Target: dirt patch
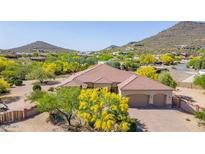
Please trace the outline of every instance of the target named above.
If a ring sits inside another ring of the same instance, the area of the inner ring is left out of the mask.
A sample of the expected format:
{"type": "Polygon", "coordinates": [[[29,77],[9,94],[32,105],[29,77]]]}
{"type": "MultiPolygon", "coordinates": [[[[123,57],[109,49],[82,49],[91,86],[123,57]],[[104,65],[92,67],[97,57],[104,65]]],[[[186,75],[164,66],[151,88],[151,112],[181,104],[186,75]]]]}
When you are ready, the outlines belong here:
{"type": "Polygon", "coordinates": [[[189,97],[190,98],[192,103],[200,106],[201,107],[205,107],[205,90],[198,89],[194,89],[186,88],[178,87],[176,88],[177,90],[173,92],[176,95],[180,95],[185,97],[189,97]]]}
{"type": "Polygon", "coordinates": [[[48,121],[48,118],[49,114],[47,113],[43,113],[38,115],[37,115],[33,117],[20,122],[14,123],[9,125],[5,125],[4,128],[6,131],[13,132],[61,132],[65,130],[61,127],[56,125],[54,125],[48,121]]]}

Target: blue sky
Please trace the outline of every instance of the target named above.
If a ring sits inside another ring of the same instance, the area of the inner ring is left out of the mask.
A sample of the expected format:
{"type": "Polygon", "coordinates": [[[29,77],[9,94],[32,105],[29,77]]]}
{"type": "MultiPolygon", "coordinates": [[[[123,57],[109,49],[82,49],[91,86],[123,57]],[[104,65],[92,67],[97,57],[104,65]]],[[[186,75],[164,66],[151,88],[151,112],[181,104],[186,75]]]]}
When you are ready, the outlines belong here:
{"type": "Polygon", "coordinates": [[[16,47],[30,43],[36,41],[44,41],[61,47],[79,50],[84,51],[97,50],[105,48],[111,45],[123,45],[129,42],[134,41],[138,41],[150,36],[154,35],[163,30],[176,24],[178,22],[167,22],[165,21],[161,22],[157,21],[149,22],[143,22],[139,21],[131,22],[126,21],[116,22],[117,21],[109,22],[104,21],[100,22],[90,22],[86,21],[78,22],[72,22],[66,21],[68,22],[0,22],[0,49],[7,49],[16,47]]]}

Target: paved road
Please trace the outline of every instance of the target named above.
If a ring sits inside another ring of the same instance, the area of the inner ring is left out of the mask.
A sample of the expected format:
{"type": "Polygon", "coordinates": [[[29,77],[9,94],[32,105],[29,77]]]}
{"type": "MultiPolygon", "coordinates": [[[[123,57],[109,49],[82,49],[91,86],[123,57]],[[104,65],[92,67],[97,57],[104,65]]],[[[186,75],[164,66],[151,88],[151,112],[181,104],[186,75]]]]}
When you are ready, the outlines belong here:
{"type": "Polygon", "coordinates": [[[205,131],[205,128],[201,126],[201,127],[198,126],[198,122],[197,119],[195,119],[193,115],[188,114],[180,112],[180,111],[169,109],[129,109],[130,116],[133,118],[134,118],[138,119],[142,126],[144,131],[159,132],[194,132],[205,131]],[[190,121],[187,120],[189,119],[190,121]]]}

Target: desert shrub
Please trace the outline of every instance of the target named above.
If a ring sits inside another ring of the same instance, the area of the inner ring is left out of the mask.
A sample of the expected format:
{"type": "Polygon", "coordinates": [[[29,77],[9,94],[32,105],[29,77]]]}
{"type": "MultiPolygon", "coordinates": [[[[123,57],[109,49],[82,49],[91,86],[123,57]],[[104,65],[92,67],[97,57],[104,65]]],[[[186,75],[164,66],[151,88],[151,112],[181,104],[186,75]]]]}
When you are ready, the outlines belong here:
{"type": "Polygon", "coordinates": [[[140,64],[134,61],[125,61],[122,65],[122,69],[129,70],[133,71],[139,68],[140,64]]]}
{"type": "Polygon", "coordinates": [[[195,77],[194,82],[194,84],[200,86],[204,89],[205,89],[205,75],[203,75],[195,77]]]}
{"type": "Polygon", "coordinates": [[[16,77],[9,77],[11,78],[7,79],[7,81],[11,86],[14,85],[15,81],[19,79],[16,77]]]}
{"type": "Polygon", "coordinates": [[[4,79],[0,79],[0,94],[3,93],[8,92],[10,88],[10,84],[6,81],[4,79]]]}
{"type": "Polygon", "coordinates": [[[18,79],[14,81],[14,84],[17,86],[22,86],[23,82],[22,80],[18,79]]]}
{"type": "Polygon", "coordinates": [[[111,60],[107,62],[107,64],[113,67],[120,69],[121,65],[120,62],[115,61],[111,61],[111,60]]]}
{"type": "Polygon", "coordinates": [[[54,91],[56,89],[53,87],[51,87],[47,90],[50,91],[54,91]]]}
{"type": "Polygon", "coordinates": [[[205,123],[205,109],[201,110],[203,111],[197,112],[195,113],[195,117],[199,119],[204,125],[205,123]]]}
{"type": "Polygon", "coordinates": [[[200,69],[205,69],[205,57],[196,57],[192,58],[187,64],[187,67],[190,68],[197,69],[195,70],[200,69]]]}
{"type": "Polygon", "coordinates": [[[176,88],[177,84],[176,82],[171,76],[168,72],[161,72],[158,76],[158,80],[162,83],[173,88],[176,88]]]}
{"type": "Polygon", "coordinates": [[[39,84],[34,84],[36,85],[33,85],[32,89],[34,90],[32,91],[37,91],[37,90],[41,91],[42,88],[41,87],[39,84]]]}

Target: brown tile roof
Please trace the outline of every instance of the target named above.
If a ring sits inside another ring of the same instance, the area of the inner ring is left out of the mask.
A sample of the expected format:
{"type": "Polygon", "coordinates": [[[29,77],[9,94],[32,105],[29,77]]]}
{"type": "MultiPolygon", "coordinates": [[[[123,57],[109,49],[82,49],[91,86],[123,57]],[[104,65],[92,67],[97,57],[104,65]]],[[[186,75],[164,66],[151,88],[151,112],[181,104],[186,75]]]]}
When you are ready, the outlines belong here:
{"type": "Polygon", "coordinates": [[[74,74],[75,75],[70,76],[66,82],[65,80],[65,83],[70,81],[74,79],[80,81],[84,83],[119,83],[125,80],[134,74],[133,72],[130,72],[117,69],[112,67],[105,64],[99,64],[91,68],[84,71],[79,72],[74,74]]]}
{"type": "Polygon", "coordinates": [[[139,76],[132,72],[120,70],[112,67],[105,64],[99,64],[95,66],[86,70],[76,73],[72,75],[66,80],[62,82],[59,86],[84,86],[86,82],[87,83],[119,83],[117,88],[124,90],[173,90],[173,89],[165,85],[164,85],[157,81],[152,80],[148,78],[139,76]]]}
{"type": "Polygon", "coordinates": [[[126,90],[173,90],[172,88],[163,84],[159,82],[145,77],[134,75],[132,76],[126,80],[119,84],[118,85],[119,89],[126,90]]]}
{"type": "Polygon", "coordinates": [[[82,83],[78,82],[74,80],[72,80],[64,84],[63,85],[63,86],[76,87],[80,87],[82,83]]]}

